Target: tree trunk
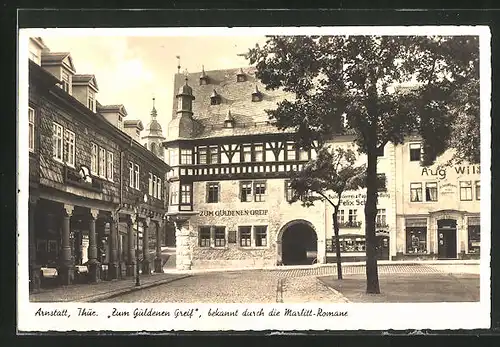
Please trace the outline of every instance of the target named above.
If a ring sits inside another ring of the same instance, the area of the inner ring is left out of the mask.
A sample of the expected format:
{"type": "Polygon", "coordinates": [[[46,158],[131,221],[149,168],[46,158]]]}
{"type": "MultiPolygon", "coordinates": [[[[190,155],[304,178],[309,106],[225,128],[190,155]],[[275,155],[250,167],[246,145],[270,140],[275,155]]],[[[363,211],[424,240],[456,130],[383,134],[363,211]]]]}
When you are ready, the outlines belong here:
{"type": "Polygon", "coordinates": [[[338,207],[335,207],[332,215],[333,221],[335,239],[336,249],[336,255],[337,271],[338,279],[342,281],[342,266],[340,246],[339,237],[339,227],[337,218],[338,212],[338,207]]]}
{"type": "Polygon", "coordinates": [[[367,187],[367,198],[365,208],[365,226],[366,248],[366,264],[367,286],[366,292],[369,294],[380,294],[380,289],[379,285],[377,261],[375,227],[375,222],[377,211],[377,194],[378,196],[377,167],[376,143],[372,146],[368,146],[367,154],[368,160],[366,181],[367,187]]]}

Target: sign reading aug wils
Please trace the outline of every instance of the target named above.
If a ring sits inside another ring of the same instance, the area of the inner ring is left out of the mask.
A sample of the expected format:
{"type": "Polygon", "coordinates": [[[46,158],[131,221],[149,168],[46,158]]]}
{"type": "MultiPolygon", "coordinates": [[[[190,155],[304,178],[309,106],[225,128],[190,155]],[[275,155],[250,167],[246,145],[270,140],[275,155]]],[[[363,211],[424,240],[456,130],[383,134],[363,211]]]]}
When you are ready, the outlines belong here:
{"type": "Polygon", "coordinates": [[[199,216],[204,217],[215,216],[220,217],[227,216],[231,217],[240,216],[264,216],[268,214],[268,210],[262,209],[245,209],[243,210],[216,210],[204,211],[200,211],[199,216]]]}

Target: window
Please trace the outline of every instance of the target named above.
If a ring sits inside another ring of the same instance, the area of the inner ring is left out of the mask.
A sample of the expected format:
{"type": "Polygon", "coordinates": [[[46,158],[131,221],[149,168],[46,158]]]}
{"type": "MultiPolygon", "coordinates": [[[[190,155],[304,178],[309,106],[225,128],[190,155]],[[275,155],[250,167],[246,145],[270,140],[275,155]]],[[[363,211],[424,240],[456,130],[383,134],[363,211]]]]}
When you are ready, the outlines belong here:
{"type": "Polygon", "coordinates": [[[472,181],[460,181],[460,200],[463,201],[471,201],[472,199],[472,181]]]}
{"type": "Polygon", "coordinates": [[[63,130],[62,126],[56,123],[53,123],[53,158],[57,160],[62,162],[63,160],[63,130]]]}
{"type": "Polygon", "coordinates": [[[248,202],[252,201],[252,182],[241,182],[240,185],[240,193],[241,201],[244,202],[248,202]]]}
{"type": "Polygon", "coordinates": [[[113,181],[114,177],[113,172],[114,167],[113,158],[113,153],[108,151],[107,154],[107,172],[106,177],[107,175],[108,180],[113,181]]]}
{"type": "Polygon", "coordinates": [[[242,247],[251,247],[251,227],[249,226],[240,226],[238,229],[239,233],[240,245],[242,247]]]}
{"type": "Polygon", "coordinates": [[[354,225],[357,221],[357,209],[349,209],[348,221],[350,225],[354,225]]]}
{"type": "Polygon", "coordinates": [[[378,191],[380,192],[384,192],[387,191],[387,182],[385,173],[378,173],[377,176],[378,191]]]}
{"type": "Polygon", "coordinates": [[[345,211],[343,210],[339,210],[338,213],[337,217],[338,221],[339,224],[343,224],[345,221],[345,211]]]}
{"type": "Polygon", "coordinates": [[[29,108],[28,112],[29,116],[29,149],[30,151],[34,151],[35,135],[35,126],[34,119],[35,113],[34,109],[30,108],[29,108]]]}
{"type": "Polygon", "coordinates": [[[254,201],[258,202],[262,202],[265,201],[266,187],[266,183],[264,182],[255,182],[254,185],[254,201]]]}
{"type": "Polygon", "coordinates": [[[420,143],[411,143],[410,145],[409,143],[410,161],[420,161],[421,159],[421,147],[420,143]]]}
{"type": "Polygon", "coordinates": [[[198,163],[201,164],[207,164],[207,147],[199,147],[198,150],[198,163]]]}
{"type": "Polygon", "coordinates": [[[291,186],[291,182],[288,180],[286,180],[285,183],[286,201],[288,202],[292,201],[293,197],[294,197],[294,193],[295,193],[291,186]]]}
{"type": "Polygon", "coordinates": [[[160,177],[157,177],[157,191],[156,198],[158,199],[162,199],[162,181],[160,177]]]}
{"type": "Polygon", "coordinates": [[[135,189],[139,189],[139,165],[135,164],[134,167],[134,185],[135,189]]]}
{"type": "Polygon", "coordinates": [[[287,160],[296,160],[296,150],[293,143],[287,143],[286,147],[287,155],[287,160]]]}
{"type": "Polygon", "coordinates": [[[192,164],[192,150],[190,149],[181,149],[181,164],[192,164]]]}
{"type": "Polygon", "coordinates": [[[226,243],[226,238],[225,227],[215,227],[214,237],[215,239],[215,247],[225,247],[226,243]]]}
{"type": "Polygon", "coordinates": [[[99,163],[98,172],[99,176],[104,177],[105,177],[106,159],[105,153],[106,153],[105,149],[101,147],[99,147],[99,163]]]}
{"type": "Polygon", "coordinates": [[[299,151],[299,160],[304,161],[310,160],[309,159],[309,152],[304,150],[304,149],[301,148],[299,151]]]}
{"type": "Polygon", "coordinates": [[[68,73],[64,71],[62,71],[62,89],[67,92],[69,93],[70,89],[70,78],[68,73]]]}
{"type": "Polygon", "coordinates": [[[410,227],[406,226],[406,243],[407,247],[406,252],[410,254],[421,254],[427,252],[427,239],[426,241],[427,227],[410,227]]]}
{"type": "Polygon", "coordinates": [[[257,162],[262,162],[264,161],[264,157],[263,144],[255,144],[254,147],[254,161],[257,162]]]}
{"type": "Polygon", "coordinates": [[[121,130],[123,130],[123,117],[119,115],[118,116],[118,128],[121,130]]]}
{"type": "Polygon", "coordinates": [[[478,222],[477,224],[479,225],[468,225],[468,253],[477,254],[481,253],[480,252],[480,226],[478,222]]]}
{"type": "Polygon", "coordinates": [[[384,155],[384,151],[385,147],[377,147],[376,154],[379,157],[383,157],[384,155]]]}
{"type": "Polygon", "coordinates": [[[88,108],[94,111],[95,103],[95,97],[94,93],[89,91],[88,98],[88,108]]]}
{"type": "Polygon", "coordinates": [[[181,187],[181,204],[191,204],[191,185],[189,184],[182,184],[181,187]]]}
{"type": "Polygon", "coordinates": [[[170,197],[171,205],[178,205],[179,203],[179,193],[178,189],[179,189],[177,184],[172,184],[170,188],[170,197]]]}
{"type": "Polygon", "coordinates": [[[255,243],[256,247],[263,247],[267,246],[267,226],[256,226],[254,227],[255,233],[255,243]]]}
{"type": "Polygon", "coordinates": [[[481,192],[480,185],[480,181],[476,181],[475,184],[475,190],[476,200],[480,200],[480,190],[481,192]]]}
{"type": "Polygon", "coordinates": [[[252,160],[252,152],[251,145],[247,144],[242,146],[242,161],[245,162],[251,162],[252,160]]]}
{"type": "Polygon", "coordinates": [[[242,74],[238,74],[237,77],[237,82],[245,82],[246,80],[246,75],[242,74]]]}
{"type": "Polygon", "coordinates": [[[92,143],[91,146],[91,173],[94,174],[98,174],[98,146],[94,143],[92,143]]]}
{"type": "Polygon", "coordinates": [[[169,160],[169,164],[172,166],[174,166],[178,165],[178,149],[174,148],[176,149],[171,149],[169,152],[169,156],[170,156],[169,160]]]}
{"type": "Polygon", "coordinates": [[[155,175],[153,175],[152,180],[152,196],[155,197],[156,197],[157,191],[157,176],[155,175]]]}
{"type": "Polygon", "coordinates": [[[133,188],[134,186],[134,165],[133,163],[129,161],[129,186],[133,188]]]}
{"type": "Polygon", "coordinates": [[[207,183],[207,203],[218,203],[219,201],[220,186],[219,183],[207,183]]]}
{"type": "Polygon", "coordinates": [[[210,241],[211,237],[210,232],[210,227],[200,227],[199,232],[199,246],[202,247],[210,247],[210,241]]]}
{"type": "Polygon", "coordinates": [[[153,196],[153,177],[152,173],[149,173],[148,185],[149,189],[148,192],[150,196],[153,196]]]}
{"type": "MultiPolygon", "coordinates": [[[[365,250],[366,244],[365,237],[361,236],[362,235],[357,236],[351,235],[353,236],[340,236],[339,239],[340,248],[341,252],[364,252],[365,250]]],[[[335,237],[334,239],[333,237],[332,244],[332,249],[336,249],[335,237]]]]}
{"type": "Polygon", "coordinates": [[[413,202],[421,202],[423,201],[422,196],[422,183],[410,183],[410,201],[413,202]]]}
{"type": "Polygon", "coordinates": [[[376,227],[385,227],[387,226],[386,217],[386,209],[379,209],[377,210],[376,223],[376,227]]]}
{"type": "Polygon", "coordinates": [[[209,159],[211,164],[217,163],[219,162],[218,155],[218,146],[211,146],[209,147],[210,155],[210,159],[209,159]]]}
{"type": "Polygon", "coordinates": [[[428,182],[425,184],[426,200],[427,201],[438,201],[438,190],[437,183],[435,182],[428,182]]]}

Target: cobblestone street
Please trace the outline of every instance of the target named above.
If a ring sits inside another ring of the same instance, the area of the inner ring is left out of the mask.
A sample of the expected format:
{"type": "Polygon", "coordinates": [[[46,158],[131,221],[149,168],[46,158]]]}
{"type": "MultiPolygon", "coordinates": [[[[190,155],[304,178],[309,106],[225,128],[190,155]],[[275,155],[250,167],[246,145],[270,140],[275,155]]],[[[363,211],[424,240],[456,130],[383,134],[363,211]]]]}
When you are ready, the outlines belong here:
{"type": "MultiPolygon", "coordinates": [[[[255,270],[224,272],[213,272],[201,273],[166,284],[119,296],[102,302],[159,302],[166,303],[170,302],[209,303],[271,303],[282,302],[286,303],[311,302],[322,302],[339,303],[348,301],[345,297],[320,281],[318,277],[336,275],[336,266],[331,266],[300,269],[288,268],[281,270],[255,270]]],[[[379,266],[379,273],[383,276],[393,274],[415,274],[416,276],[470,273],[477,273],[480,266],[474,265],[452,266],[407,264],[409,265],[387,265],[379,266]]],[[[362,276],[365,272],[365,266],[344,266],[343,271],[345,278],[362,276]]]]}

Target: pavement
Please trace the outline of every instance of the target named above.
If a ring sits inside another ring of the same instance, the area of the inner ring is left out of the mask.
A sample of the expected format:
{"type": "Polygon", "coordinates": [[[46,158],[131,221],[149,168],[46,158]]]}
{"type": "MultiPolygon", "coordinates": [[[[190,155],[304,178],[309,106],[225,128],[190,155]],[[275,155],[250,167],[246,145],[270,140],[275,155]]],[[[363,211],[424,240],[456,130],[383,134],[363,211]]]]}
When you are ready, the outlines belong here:
{"type": "MultiPolygon", "coordinates": [[[[30,294],[30,301],[37,302],[146,302],[233,303],[273,303],[280,302],[291,303],[320,302],[339,303],[353,301],[353,295],[343,293],[346,287],[340,288],[335,282],[337,272],[335,263],[310,266],[283,266],[265,269],[221,270],[175,271],[165,264],[164,273],[141,276],[141,286],[136,288],[134,278],[112,281],[104,281],[97,284],[80,284],[44,290],[35,294],[30,294]]],[[[424,283],[426,278],[436,283],[432,288],[438,291],[446,286],[453,289],[453,284],[467,287],[467,293],[458,291],[456,297],[464,296],[475,299],[479,281],[479,261],[465,261],[441,262],[421,262],[417,263],[401,262],[379,263],[378,269],[382,288],[388,288],[386,278],[402,279],[392,283],[397,290],[409,291],[404,278],[420,279],[420,283],[424,283]],[[466,275],[470,276],[461,283],[457,278],[466,275]],[[442,279],[454,279],[447,282],[442,279]]],[[[343,264],[344,284],[347,279],[352,280],[351,292],[364,287],[365,262],[343,264]]],[[[421,289],[415,283],[410,292],[421,289]]]]}

